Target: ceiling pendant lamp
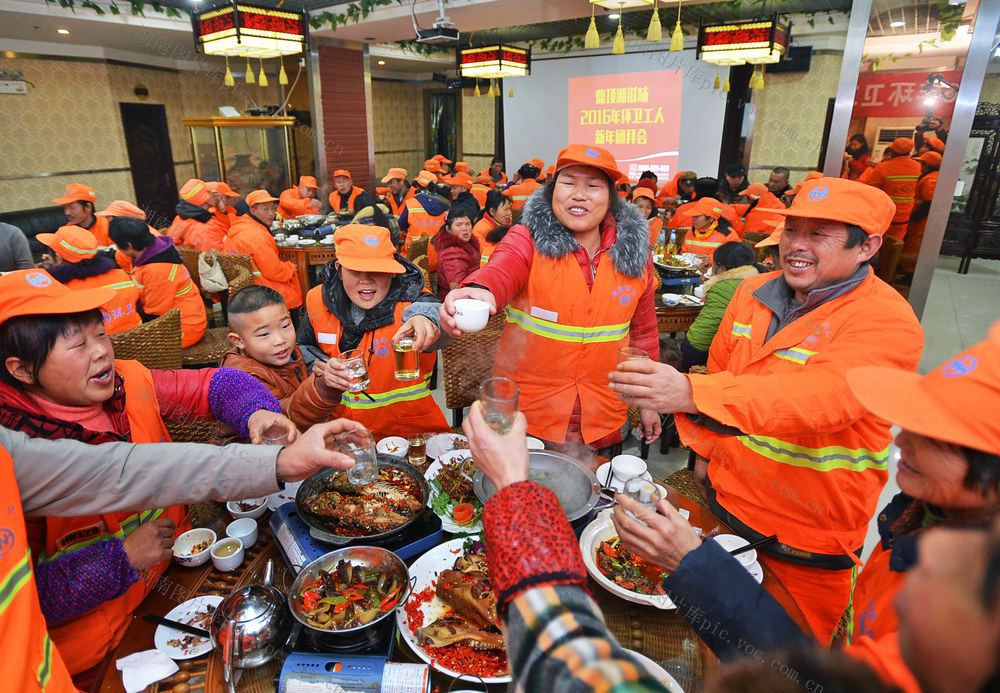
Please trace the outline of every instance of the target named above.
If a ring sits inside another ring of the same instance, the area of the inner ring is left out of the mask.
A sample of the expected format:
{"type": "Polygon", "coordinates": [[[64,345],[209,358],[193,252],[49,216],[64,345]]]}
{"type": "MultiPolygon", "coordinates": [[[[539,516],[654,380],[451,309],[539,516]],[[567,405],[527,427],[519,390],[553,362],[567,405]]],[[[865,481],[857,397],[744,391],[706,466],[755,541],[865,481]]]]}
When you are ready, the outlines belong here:
{"type": "Polygon", "coordinates": [[[251,5],[242,1],[228,0],[222,4],[204,11],[191,13],[195,44],[205,55],[220,55],[268,58],[302,53],[308,47],[308,24],[304,13],[251,5]]]}
{"type": "Polygon", "coordinates": [[[655,0],[654,1],[654,6],[649,25],[646,38],[647,42],[654,43],[661,41],[662,37],[662,29],[658,12],[658,8],[655,0]]]}
{"type": "Polygon", "coordinates": [[[600,45],[600,37],[596,25],[594,13],[594,5],[592,5],[592,15],[589,26],[585,36],[584,49],[597,49],[600,45]]]}
{"type": "Polygon", "coordinates": [[[679,0],[677,19],[672,35],[670,47],[670,51],[675,52],[682,51],[683,49],[684,37],[682,29],[680,15],[681,3],[679,0]]]}

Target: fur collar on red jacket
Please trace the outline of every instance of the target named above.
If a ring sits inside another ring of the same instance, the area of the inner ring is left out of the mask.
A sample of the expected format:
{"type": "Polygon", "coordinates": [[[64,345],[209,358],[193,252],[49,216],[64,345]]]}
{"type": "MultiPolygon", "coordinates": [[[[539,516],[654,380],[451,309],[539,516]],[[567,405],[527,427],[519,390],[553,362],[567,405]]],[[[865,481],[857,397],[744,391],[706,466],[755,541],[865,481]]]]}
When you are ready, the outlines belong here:
{"type": "Polygon", "coordinates": [[[77,423],[49,416],[38,404],[35,399],[19,388],[0,382],[0,426],[21,432],[33,438],[60,439],[71,439],[90,444],[98,444],[106,442],[119,442],[131,440],[131,432],[125,408],[125,395],[123,380],[119,374],[115,373],[115,384],[113,396],[104,403],[104,409],[113,421],[116,432],[89,430],[77,423]]]}
{"type": "MultiPolygon", "coordinates": [[[[621,203],[617,215],[612,217],[610,210],[602,224],[602,230],[610,223],[616,225],[616,239],[609,252],[610,259],[616,270],[629,277],[641,277],[646,273],[650,258],[649,235],[647,221],[634,204],[621,203]]],[[[542,255],[558,259],[577,251],[580,247],[573,234],[558,221],[549,202],[544,198],[544,188],[539,188],[529,198],[525,204],[518,222],[528,228],[537,251],[542,255]]]]}

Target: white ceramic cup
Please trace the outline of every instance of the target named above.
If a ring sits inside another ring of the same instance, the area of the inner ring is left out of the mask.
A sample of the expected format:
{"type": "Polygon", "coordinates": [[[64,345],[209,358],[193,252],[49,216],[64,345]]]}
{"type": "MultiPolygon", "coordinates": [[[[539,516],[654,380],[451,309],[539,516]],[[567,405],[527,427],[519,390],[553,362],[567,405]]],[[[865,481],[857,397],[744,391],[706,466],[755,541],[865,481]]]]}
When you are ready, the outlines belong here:
{"type": "Polygon", "coordinates": [[[699,298],[704,298],[706,291],[704,285],[699,285],[694,288],[694,295],[699,298]]]}
{"type": "Polygon", "coordinates": [[[642,476],[647,470],[647,463],[639,457],[634,455],[623,454],[615,457],[611,460],[611,466],[614,477],[623,483],[632,478],[642,476]]]}
{"type": "Polygon", "coordinates": [[[229,523],[226,528],[226,535],[240,540],[246,550],[255,544],[258,537],[258,526],[256,520],[249,518],[241,518],[229,523]]]}
{"type": "Polygon", "coordinates": [[[671,293],[662,293],[662,299],[665,305],[672,306],[677,305],[681,300],[680,295],[671,293]]]}
{"type": "Polygon", "coordinates": [[[299,235],[295,234],[291,234],[293,235],[287,235],[286,237],[286,241],[291,244],[296,244],[298,243],[300,239],[299,235]]]}
{"type": "Polygon", "coordinates": [[[456,311],[454,315],[457,327],[464,332],[477,332],[483,329],[486,325],[490,316],[488,303],[477,299],[462,298],[455,300],[455,305],[456,311]]]}
{"type": "Polygon", "coordinates": [[[244,556],[244,546],[239,538],[228,537],[217,542],[211,548],[210,553],[212,561],[216,569],[223,572],[228,572],[234,570],[243,562],[244,556]],[[229,546],[235,546],[235,550],[229,555],[220,555],[220,552],[228,550],[229,546]]]}

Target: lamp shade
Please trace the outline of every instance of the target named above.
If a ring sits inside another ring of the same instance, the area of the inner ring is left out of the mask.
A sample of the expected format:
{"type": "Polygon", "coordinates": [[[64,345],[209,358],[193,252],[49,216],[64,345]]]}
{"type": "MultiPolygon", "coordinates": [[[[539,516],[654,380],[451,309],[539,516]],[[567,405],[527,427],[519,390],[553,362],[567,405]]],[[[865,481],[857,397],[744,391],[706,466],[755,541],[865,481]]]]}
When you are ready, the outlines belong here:
{"type": "Polygon", "coordinates": [[[780,23],[779,15],[775,14],[772,18],[729,22],[720,24],[700,24],[699,29],[697,49],[699,59],[721,66],[730,65],[778,63],[783,58],[789,45],[791,23],[780,23]]]}
{"type": "Polygon", "coordinates": [[[457,52],[456,57],[458,70],[462,77],[498,79],[509,77],[521,77],[530,74],[531,50],[500,44],[495,44],[490,46],[462,49],[457,52]]]}
{"type": "Polygon", "coordinates": [[[205,54],[243,57],[270,58],[301,53],[306,49],[308,41],[308,24],[303,14],[234,2],[232,4],[200,12],[192,12],[192,22],[196,44],[205,54]]]}
{"type": "Polygon", "coordinates": [[[591,4],[599,6],[611,10],[646,8],[653,5],[654,0],[590,0],[591,4]]]}

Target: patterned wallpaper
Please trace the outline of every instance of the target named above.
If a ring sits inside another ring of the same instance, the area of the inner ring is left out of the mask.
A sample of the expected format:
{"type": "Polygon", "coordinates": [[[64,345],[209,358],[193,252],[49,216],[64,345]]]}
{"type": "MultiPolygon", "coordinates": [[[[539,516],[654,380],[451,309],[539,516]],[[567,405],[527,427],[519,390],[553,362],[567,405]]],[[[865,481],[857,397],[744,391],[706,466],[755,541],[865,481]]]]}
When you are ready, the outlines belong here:
{"type": "MultiPolygon", "coordinates": [[[[757,113],[749,166],[763,166],[765,169],[749,169],[750,181],[766,182],[771,168],[778,166],[794,167],[799,166],[813,168],[817,164],[827,109],[828,99],[836,97],[842,61],[842,55],[813,54],[809,71],[771,75],[765,71],[765,88],[756,93],[757,113]]],[[[805,171],[792,171],[792,183],[804,180],[805,171]]]]}
{"type": "Polygon", "coordinates": [[[981,89],[980,102],[993,103],[1000,103],[1000,73],[988,73],[985,78],[981,89]]]}
{"type": "Polygon", "coordinates": [[[462,148],[464,159],[470,166],[470,170],[479,171],[488,168],[495,150],[495,117],[496,99],[485,96],[475,97],[473,90],[465,89],[462,96],[462,148]]]}
{"type": "MultiPolygon", "coordinates": [[[[251,100],[273,102],[277,97],[277,78],[268,89],[239,82],[235,90],[224,88],[207,72],[182,73],[98,62],[0,58],[0,70],[22,70],[34,85],[26,96],[6,96],[0,99],[0,122],[4,123],[4,146],[0,148],[0,169],[8,176],[91,169],[128,168],[129,164],[120,117],[119,102],[139,102],[132,90],[140,82],[149,90],[148,104],[164,104],[174,162],[191,161],[190,139],[181,119],[185,117],[217,115],[219,106],[230,105],[243,109],[251,100]]],[[[114,199],[134,200],[130,171],[3,181],[0,197],[0,212],[49,206],[69,182],[86,182],[98,192],[98,206],[114,199]]],[[[174,164],[178,187],[194,174],[191,164],[174,164]]]]}

